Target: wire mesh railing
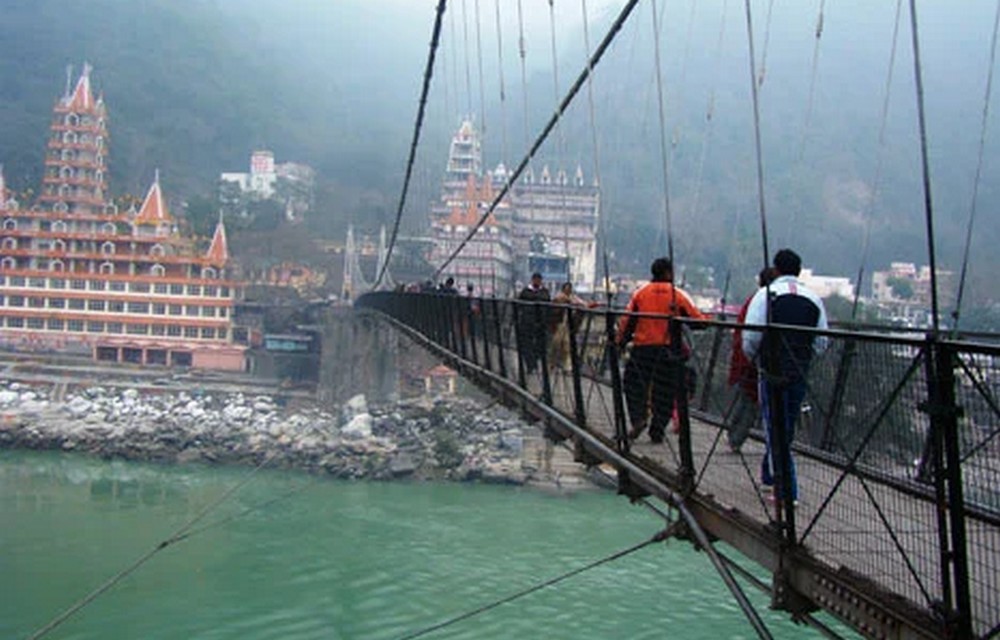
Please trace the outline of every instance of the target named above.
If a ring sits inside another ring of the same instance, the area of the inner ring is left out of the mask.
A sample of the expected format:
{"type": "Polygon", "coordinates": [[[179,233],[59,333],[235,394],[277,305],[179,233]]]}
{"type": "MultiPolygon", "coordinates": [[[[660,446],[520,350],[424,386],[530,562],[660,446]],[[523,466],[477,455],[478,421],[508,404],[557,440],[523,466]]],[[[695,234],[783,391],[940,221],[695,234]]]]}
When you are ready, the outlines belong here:
{"type": "Polygon", "coordinates": [[[449,352],[517,386],[587,430],[676,478],[681,490],[709,495],[772,527],[790,547],[806,550],[820,561],[864,577],[930,613],[959,635],[982,637],[997,633],[1000,613],[1000,347],[981,342],[943,340],[934,335],[805,329],[793,327],[742,327],[734,322],[646,317],[670,324],[671,345],[649,352],[621,342],[622,311],[579,305],[476,298],[434,293],[385,293],[366,294],[357,304],[394,317],[449,352]],[[734,331],[760,330],[773,355],[759,373],[734,375],[734,331]],[[790,431],[764,429],[755,389],[764,392],[765,410],[774,424],[792,424],[790,431]],[[802,346],[826,345],[803,360],[802,346]]]}

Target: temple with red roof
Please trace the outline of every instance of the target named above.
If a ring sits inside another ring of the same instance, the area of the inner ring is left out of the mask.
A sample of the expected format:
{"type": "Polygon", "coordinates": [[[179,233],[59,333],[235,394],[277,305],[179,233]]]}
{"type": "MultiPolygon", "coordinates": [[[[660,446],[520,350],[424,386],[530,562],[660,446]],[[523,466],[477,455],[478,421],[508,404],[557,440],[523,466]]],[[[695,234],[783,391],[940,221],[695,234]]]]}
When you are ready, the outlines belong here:
{"type": "Polygon", "coordinates": [[[221,218],[207,252],[197,251],[192,240],[183,236],[167,206],[158,171],[140,207],[121,212],[108,195],[108,117],[103,97],[92,92],[89,65],[85,65],[76,85],[56,102],[46,149],[42,186],[35,203],[27,209],[8,196],[0,173],[0,344],[6,348],[89,353],[99,361],[243,371],[247,347],[234,339],[233,309],[240,285],[229,276],[229,251],[221,218]]]}

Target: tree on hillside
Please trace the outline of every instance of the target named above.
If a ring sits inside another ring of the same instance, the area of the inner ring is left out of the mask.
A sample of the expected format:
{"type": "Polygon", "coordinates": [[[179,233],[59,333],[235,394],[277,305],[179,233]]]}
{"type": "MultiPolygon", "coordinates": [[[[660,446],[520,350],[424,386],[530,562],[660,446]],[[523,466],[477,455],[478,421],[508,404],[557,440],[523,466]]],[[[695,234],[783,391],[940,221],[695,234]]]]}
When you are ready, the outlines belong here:
{"type": "Polygon", "coordinates": [[[249,230],[257,232],[268,231],[272,231],[278,228],[282,224],[285,219],[285,215],[284,208],[281,203],[273,199],[264,199],[260,200],[253,200],[248,203],[247,210],[249,221],[249,230]]]}
{"type": "Polygon", "coordinates": [[[890,277],[887,282],[892,291],[894,296],[903,300],[907,300],[913,297],[914,293],[913,287],[911,282],[903,278],[895,277],[890,277]]]}
{"type": "Polygon", "coordinates": [[[195,196],[186,201],[184,215],[193,233],[202,236],[208,236],[212,234],[219,217],[219,207],[217,201],[213,198],[205,196],[195,196]]]}
{"type": "Polygon", "coordinates": [[[876,316],[870,308],[864,305],[859,306],[858,313],[856,318],[852,318],[853,308],[853,302],[845,297],[834,294],[823,299],[829,321],[839,323],[849,323],[853,322],[862,323],[873,322],[877,320],[876,316]]]}

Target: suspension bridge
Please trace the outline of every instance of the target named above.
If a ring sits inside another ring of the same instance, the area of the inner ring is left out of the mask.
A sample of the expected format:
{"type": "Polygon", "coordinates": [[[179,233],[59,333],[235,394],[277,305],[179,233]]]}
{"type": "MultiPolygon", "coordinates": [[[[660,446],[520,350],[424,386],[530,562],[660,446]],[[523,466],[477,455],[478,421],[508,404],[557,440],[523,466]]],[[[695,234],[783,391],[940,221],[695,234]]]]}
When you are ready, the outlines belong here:
{"type": "MultiPolygon", "coordinates": [[[[759,429],[735,452],[726,442],[737,420],[738,391],[725,380],[736,322],[668,317],[675,353],[694,375],[679,376],[674,433],[658,444],[631,436],[624,412],[621,360],[628,355],[616,345],[615,329],[624,313],[608,302],[600,309],[438,293],[397,291],[390,270],[416,167],[441,37],[465,44],[447,51],[444,112],[456,112],[463,96],[468,114],[478,93],[481,127],[486,121],[480,0],[462,0],[457,13],[438,0],[414,129],[391,233],[380,235],[376,274],[367,279],[358,263],[353,230],[348,234],[344,292],[369,327],[396,332],[425,347],[488,393],[544,425],[547,436],[571,448],[579,462],[611,473],[621,494],[650,507],[669,521],[661,534],[643,545],[671,536],[691,541],[719,574],[759,638],[771,635],[743,592],[747,585],[769,590],[772,606],[834,638],[838,634],[814,614],[825,611],[867,638],[995,638],[1000,636],[1000,466],[1000,345],[995,336],[958,333],[983,172],[1000,7],[998,3],[988,50],[989,62],[959,286],[949,328],[940,325],[947,312],[938,297],[933,204],[916,0],[895,2],[872,173],[859,212],[861,235],[857,290],[868,269],[877,199],[883,187],[890,125],[890,96],[899,76],[895,61],[909,15],[922,205],[931,281],[931,326],[920,332],[859,325],[825,331],[774,325],[755,326],[775,341],[826,337],[830,346],[813,362],[794,442],[776,443],[778,457],[796,457],[801,495],[773,501],[758,472],[766,447],[759,429]],[[736,560],[732,548],[767,571],[771,580],[761,580],[736,560]],[[473,2],[475,55],[470,48],[469,2],[473,2]],[[459,59],[464,59],[464,92],[459,81],[459,59]],[[553,349],[557,334],[565,336],[565,348],[553,349]],[[457,37],[455,13],[461,14],[462,38],[457,37]],[[478,92],[473,88],[473,58],[478,71],[478,92]]],[[[511,170],[464,240],[435,269],[434,277],[445,275],[555,133],[557,157],[570,153],[560,124],[579,94],[584,93],[595,180],[603,188],[593,74],[616,38],[636,22],[638,0],[624,0],[601,40],[591,43],[586,0],[581,0],[585,63],[565,93],[560,90],[555,1],[548,0],[554,105],[535,137],[530,137],[524,8],[516,2],[518,45],[525,155],[511,164],[501,22],[502,1],[495,0],[499,85],[500,157],[511,170]]],[[[773,0],[767,2],[763,29],[750,0],[745,0],[747,112],[751,114],[754,197],[764,265],[768,263],[773,233],[768,226],[768,188],[761,120],[762,91],[774,85],[774,53],[769,57],[773,0]]],[[[669,128],[660,36],[669,21],[662,2],[650,0],[655,108],[658,131],[646,137],[658,157],[662,212],[655,245],[675,263],[677,197],[670,189],[682,127],[669,128]]],[[[685,213],[708,225],[707,162],[722,99],[715,84],[722,73],[723,44],[733,23],[725,0],[712,54],[712,79],[685,213]]],[[[822,45],[831,28],[825,0],[820,0],[811,31],[808,88],[799,135],[791,135],[795,164],[807,165],[816,128],[822,45]]],[[[245,479],[175,533],[32,635],[44,636],[160,551],[189,535],[199,520],[269,463],[266,457],[245,479]]],[[[601,213],[604,283],[609,286],[609,215],[601,213]]],[[[786,244],[803,224],[795,208],[783,222],[786,244]]],[[[735,255],[744,225],[739,210],[730,222],[732,251],[735,255]]],[[[747,265],[731,259],[721,297],[727,298],[732,273],[747,265]]],[[[675,92],[682,97],[692,82],[683,65],[675,92]]],[[[682,60],[693,51],[689,20],[682,60]]],[[[407,637],[414,637],[444,627],[444,622],[407,637]]]]}
{"type": "MultiPolygon", "coordinates": [[[[775,500],[757,474],[766,446],[759,430],[736,452],[726,446],[726,435],[735,427],[738,392],[724,380],[737,323],[669,318],[676,354],[694,374],[677,381],[676,433],[661,444],[631,438],[625,416],[619,351],[614,334],[622,312],[613,308],[610,290],[603,311],[535,302],[384,290],[391,257],[404,212],[447,3],[439,1],[414,134],[395,225],[370,291],[355,302],[360,313],[372,314],[430,350],[489,393],[544,423],[548,436],[571,447],[580,463],[614,470],[620,493],[637,500],[661,502],[671,535],[689,539],[714,565],[760,637],[771,637],[741,590],[747,582],[771,591],[773,606],[833,637],[837,634],[812,615],[823,609],[868,638],[990,638],[1000,636],[1000,605],[996,549],[1000,543],[1000,447],[998,440],[997,365],[999,353],[994,336],[962,336],[958,332],[983,166],[1000,8],[994,20],[974,182],[959,286],[949,330],[940,325],[945,312],[938,293],[933,204],[917,3],[911,0],[908,7],[924,221],[930,274],[930,327],[924,332],[903,332],[853,323],[849,329],[820,331],[768,324],[756,328],[780,342],[824,337],[831,343],[812,368],[794,443],[774,443],[777,457],[796,456],[802,496],[775,500]],[[772,573],[768,584],[751,577],[718,546],[722,541],[772,573]],[[561,324],[569,335],[568,355],[558,356],[552,347],[561,324]]],[[[551,134],[558,131],[557,156],[565,153],[560,122],[577,96],[586,90],[595,175],[602,176],[592,76],[607,50],[631,19],[638,0],[627,1],[593,50],[583,0],[585,65],[564,95],[560,95],[553,6],[549,0],[555,109],[533,141],[525,134],[525,152],[467,236],[435,270],[442,278],[529,167],[551,134]]],[[[773,3],[768,3],[762,50],[750,0],[744,3],[757,207],[764,265],[771,254],[760,96],[768,74],[768,49],[773,3]]],[[[663,214],[657,243],[673,262],[676,233],[670,186],[679,130],[668,131],[660,36],[663,6],[650,1],[654,51],[654,77],[663,214]]],[[[883,90],[873,173],[860,214],[863,230],[853,314],[870,258],[874,210],[884,177],[886,140],[897,53],[907,11],[898,0],[883,90]]],[[[815,20],[808,92],[795,161],[803,164],[812,132],[826,11],[821,0],[815,20]]],[[[717,104],[714,85],[709,96],[691,212],[698,213],[717,104]]],[[[465,91],[470,112],[473,93],[465,0],[461,7],[466,50],[465,91]]],[[[481,119],[485,119],[478,0],[475,7],[481,119]]],[[[525,127],[528,120],[523,24],[518,25],[525,127]]],[[[500,63],[502,155],[508,150],[502,53],[500,63]]],[[[601,215],[605,286],[609,288],[607,215],[601,215]]],[[[801,225],[795,209],[784,223],[786,239],[801,225]]],[[[719,27],[717,50],[721,52],[726,20],[719,27]]],[[[728,295],[732,261],[722,295],[728,295]]],[[[684,58],[691,48],[689,22],[684,58]]],[[[733,238],[743,223],[734,220],[733,238]]],[[[498,48],[501,32],[497,2],[498,48]]]]}
{"type": "MultiPolygon", "coordinates": [[[[788,611],[796,620],[814,621],[810,614],[822,608],[870,638],[995,637],[1000,631],[1000,596],[996,550],[1000,541],[1000,491],[997,390],[1000,349],[993,345],[939,339],[932,334],[905,335],[833,330],[825,333],[832,343],[813,366],[794,445],[801,495],[796,503],[773,504],[758,474],[764,450],[763,435],[756,431],[739,452],[731,451],[724,438],[732,426],[735,391],[725,380],[734,322],[671,320],[686,336],[697,385],[679,394],[677,431],[661,445],[629,438],[621,402],[622,388],[606,327],[616,324],[619,312],[560,308],[556,305],[427,293],[374,292],[362,296],[355,305],[364,313],[373,313],[437,355],[488,392],[545,424],[549,436],[572,447],[581,463],[613,467],[623,495],[661,500],[681,525],[674,530],[707,553],[742,603],[733,567],[716,546],[723,541],[771,572],[772,606],[788,611]],[[539,366],[530,374],[525,355],[536,343],[528,335],[552,336],[551,321],[561,313],[575,326],[567,362],[548,362],[548,343],[539,366]]],[[[772,327],[761,329],[784,333],[809,330],[772,327]]]]}

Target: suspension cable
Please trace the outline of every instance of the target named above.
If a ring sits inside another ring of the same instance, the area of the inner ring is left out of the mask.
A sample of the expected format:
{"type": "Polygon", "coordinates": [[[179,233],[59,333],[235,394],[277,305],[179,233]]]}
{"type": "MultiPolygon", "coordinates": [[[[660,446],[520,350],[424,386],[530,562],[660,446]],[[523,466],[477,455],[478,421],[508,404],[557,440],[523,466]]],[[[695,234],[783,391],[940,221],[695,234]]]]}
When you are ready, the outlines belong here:
{"type": "Polygon", "coordinates": [[[763,253],[763,266],[767,267],[769,254],[764,187],[763,163],[762,157],[758,89],[756,79],[756,70],[752,16],[750,0],[744,0],[745,6],[747,32],[748,36],[748,52],[750,71],[751,90],[753,109],[758,199],[758,204],[761,227],[761,237],[763,253]]]}
{"type": "Polygon", "coordinates": [[[239,481],[223,493],[214,501],[207,504],[193,517],[173,533],[85,596],[31,635],[28,640],[36,640],[45,636],[99,597],[136,570],[164,549],[188,536],[193,527],[212,511],[222,504],[254,478],[258,472],[266,466],[276,457],[273,452],[269,454],[239,481]]]}
{"type": "Polygon", "coordinates": [[[448,118],[453,117],[461,112],[461,94],[458,68],[459,48],[458,40],[456,32],[455,19],[456,11],[449,12],[449,25],[451,52],[448,61],[450,64],[450,69],[445,70],[446,74],[450,73],[451,84],[453,88],[454,96],[455,110],[446,114],[448,118]]]}
{"type": "Polygon", "coordinates": [[[957,332],[964,293],[969,261],[973,229],[977,211],[977,200],[982,168],[992,86],[992,82],[996,55],[998,28],[1000,24],[1000,0],[998,2],[991,39],[990,54],[983,108],[977,162],[965,242],[961,272],[955,307],[952,313],[953,323],[952,332],[957,332]]]}
{"type": "MultiPolygon", "coordinates": [[[[825,0],[820,0],[814,34],[814,44],[811,64],[810,77],[806,108],[797,156],[796,164],[802,167],[813,114],[820,47],[824,24],[824,12],[825,0]]],[[[799,207],[792,207],[789,217],[789,221],[785,228],[785,245],[790,244],[792,234],[796,228],[799,211],[799,207]]]]}
{"type": "MultiPolygon", "coordinates": [[[[640,104],[642,109],[638,129],[643,140],[646,136],[649,114],[649,106],[651,103],[651,94],[655,85],[652,75],[655,74],[655,67],[650,74],[650,81],[643,85],[643,96],[640,104]]],[[[630,69],[634,68],[635,49],[639,40],[640,31],[637,23],[632,42],[626,67],[630,69]]],[[[662,10],[665,5],[667,0],[660,0],[660,6],[662,10]]],[[[662,233],[662,223],[657,229],[658,234],[662,233]]]]}
{"type": "Polygon", "coordinates": [[[484,81],[481,30],[480,5],[480,0],[475,0],[474,5],[474,13],[476,25],[476,49],[478,69],[478,78],[480,105],[480,123],[479,127],[484,139],[487,127],[486,121],[484,81]]]}
{"type": "MultiPolygon", "coordinates": [[[[563,233],[564,251],[566,255],[566,274],[567,280],[572,280],[569,268],[569,216],[565,214],[568,208],[565,185],[560,184],[560,172],[565,172],[565,134],[562,126],[557,124],[556,128],[557,134],[556,146],[555,183],[560,195],[560,199],[563,212],[563,233]]],[[[560,95],[559,80],[558,51],[556,33],[556,22],[554,4],[554,0],[548,0],[550,29],[550,43],[553,72],[553,92],[554,104],[558,104],[560,95]]],[[[585,18],[584,29],[585,35],[587,30],[585,18]]],[[[589,47],[588,47],[586,52],[589,57],[589,47]]]]}
{"type": "Polygon", "coordinates": [[[501,118],[501,160],[505,165],[508,160],[508,149],[506,111],[506,89],[504,71],[503,40],[502,35],[501,7],[500,6],[501,0],[495,0],[495,17],[497,40],[498,70],[499,78],[499,94],[501,118]]]}
{"type": "MultiPolygon", "coordinates": [[[[585,48],[588,59],[589,74],[587,82],[588,108],[591,132],[594,161],[594,180],[597,187],[597,196],[599,202],[602,185],[599,139],[597,128],[596,113],[593,92],[593,69],[589,64],[590,49],[589,24],[586,0],[581,0],[585,48]]],[[[605,296],[610,308],[610,278],[606,256],[606,215],[598,207],[597,214],[599,218],[599,229],[601,230],[603,247],[605,254],[604,266],[605,286],[605,296]]],[[[568,237],[567,239],[567,255],[568,253],[568,237]]]]}
{"type": "MultiPolygon", "coordinates": [[[[716,45],[713,78],[705,113],[705,131],[700,150],[691,214],[694,219],[698,219],[702,189],[704,181],[704,172],[709,147],[714,129],[716,94],[721,68],[721,61],[726,28],[726,16],[728,12],[728,0],[723,0],[719,30],[716,45]]],[[[742,217],[742,208],[737,208],[736,219],[732,228],[730,242],[734,250],[727,253],[727,271],[720,301],[723,314],[725,314],[725,303],[727,299],[732,270],[732,255],[735,254],[736,241],[742,217]]]]}
{"type": "Polygon", "coordinates": [[[398,204],[392,234],[386,254],[385,262],[381,265],[373,289],[377,289],[381,283],[387,270],[396,243],[419,142],[434,66],[435,58],[439,42],[443,18],[446,8],[447,0],[439,0],[436,10],[436,14],[428,56],[425,69],[422,89],[402,190],[398,204]]]}
{"type": "Polygon", "coordinates": [[[471,65],[469,51],[469,41],[467,11],[467,4],[466,0],[462,0],[461,7],[461,13],[463,40],[465,71],[465,78],[467,105],[467,114],[471,117],[473,113],[472,102],[472,94],[471,65]]]}
{"type": "Polygon", "coordinates": [[[935,334],[939,332],[939,315],[936,258],[933,223],[933,210],[925,112],[924,95],[918,31],[918,23],[915,0],[909,0],[911,24],[911,31],[919,131],[921,151],[922,178],[930,273],[932,312],[932,327],[935,334]]]}
{"type": "Polygon", "coordinates": [[[764,39],[762,50],[761,62],[759,70],[757,74],[757,81],[758,87],[762,87],[766,77],[767,67],[767,57],[769,49],[770,35],[774,0],[769,0],[765,24],[764,39]]]}
{"type": "Polygon", "coordinates": [[[820,0],[814,34],[814,43],[810,74],[810,81],[807,99],[806,111],[804,121],[802,134],[799,147],[798,160],[801,161],[804,155],[807,138],[812,116],[814,104],[819,55],[825,19],[824,12],[825,0],[820,0]]]}
{"type": "Polygon", "coordinates": [[[209,530],[214,529],[275,504],[283,501],[295,495],[315,487],[318,483],[318,476],[302,483],[272,498],[250,506],[238,512],[225,517],[205,524],[200,527],[194,528],[176,537],[175,543],[197,536],[209,530]]]}
{"type": "MultiPolygon", "coordinates": [[[[676,91],[678,105],[677,110],[679,114],[682,110],[681,105],[686,92],[686,79],[697,4],[691,1],[685,33],[684,46],[681,61],[681,69],[680,76],[676,91]]],[[[676,151],[680,141],[681,131],[681,119],[677,118],[670,136],[668,159],[668,166],[673,166],[676,151]]],[[[664,4],[661,4],[661,10],[659,23],[656,27],[657,37],[662,38],[662,31],[666,22],[665,17],[664,4]]],[[[660,240],[658,236],[657,246],[660,240]]]]}
{"type": "Polygon", "coordinates": [[[866,266],[869,257],[872,222],[874,215],[874,205],[880,188],[884,158],[885,138],[890,100],[902,6],[902,0],[897,0],[893,34],[881,112],[875,172],[871,186],[871,191],[864,214],[865,224],[861,261],[859,265],[851,316],[851,320],[856,320],[859,307],[860,293],[866,266]]]}
{"type": "MultiPolygon", "coordinates": [[[[453,71],[453,60],[454,56],[449,44],[441,48],[441,63],[443,76],[444,76],[442,84],[443,94],[443,111],[446,121],[451,118],[458,108],[458,101],[457,90],[451,82],[453,77],[450,72],[453,71]],[[455,103],[455,110],[452,109],[452,91],[457,91],[454,97],[455,103]]],[[[423,184],[422,180],[418,183],[423,184]]],[[[424,184],[425,187],[429,185],[424,184]]]]}
{"type": "Polygon", "coordinates": [[[658,27],[658,14],[655,2],[650,2],[651,7],[654,37],[654,52],[659,124],[660,149],[662,176],[662,187],[664,214],[664,220],[666,227],[668,256],[673,269],[674,259],[674,251],[669,189],[668,156],[667,148],[661,63],[660,38],[658,27]]]}
{"type": "Polygon", "coordinates": [[[524,140],[525,148],[529,148],[530,140],[530,130],[526,73],[526,41],[524,31],[524,25],[522,4],[522,0],[517,0],[517,9],[519,32],[518,46],[520,62],[520,69],[522,100],[524,128],[524,140]]]}
{"type": "Polygon", "coordinates": [[[588,72],[587,86],[588,106],[594,161],[595,180],[599,189],[602,183],[601,178],[601,169],[599,140],[593,91],[593,69],[589,62],[590,50],[590,43],[588,22],[588,14],[586,0],[581,0],[581,8],[582,12],[584,40],[586,51],[588,58],[588,72]]]}
{"type": "Polygon", "coordinates": [[[596,50],[574,83],[513,173],[509,175],[504,185],[491,204],[457,247],[435,272],[435,278],[439,276],[458,255],[475,235],[507,194],[517,179],[537,152],[577,94],[588,77],[591,69],[595,68],[637,4],[639,0],[628,0],[596,50]]]}
{"type": "Polygon", "coordinates": [[[672,529],[668,528],[658,532],[648,539],[644,541],[578,568],[570,571],[474,609],[446,620],[400,637],[399,640],[411,640],[453,625],[481,614],[551,586],[587,571],[622,558],[643,549],[652,544],[664,541],[673,534],[672,529]]]}

